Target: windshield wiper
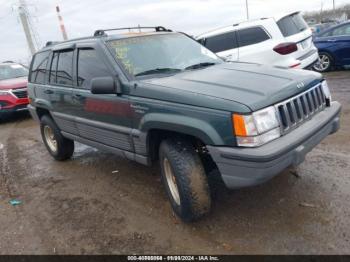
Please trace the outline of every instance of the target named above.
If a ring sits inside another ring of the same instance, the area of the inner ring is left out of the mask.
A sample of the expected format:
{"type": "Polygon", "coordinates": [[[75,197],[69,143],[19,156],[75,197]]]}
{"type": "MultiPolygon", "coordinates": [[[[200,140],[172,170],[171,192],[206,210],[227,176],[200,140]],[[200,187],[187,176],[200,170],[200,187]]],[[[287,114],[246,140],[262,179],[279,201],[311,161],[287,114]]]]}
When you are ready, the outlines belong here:
{"type": "Polygon", "coordinates": [[[178,72],[183,70],[176,68],[156,68],[154,69],[148,70],[135,74],[135,76],[140,76],[154,74],[161,73],[165,73],[178,72]]]}
{"type": "Polygon", "coordinates": [[[201,62],[203,63],[199,63],[186,67],[185,70],[195,69],[202,68],[214,65],[218,64],[217,63],[211,62],[201,62]]]}

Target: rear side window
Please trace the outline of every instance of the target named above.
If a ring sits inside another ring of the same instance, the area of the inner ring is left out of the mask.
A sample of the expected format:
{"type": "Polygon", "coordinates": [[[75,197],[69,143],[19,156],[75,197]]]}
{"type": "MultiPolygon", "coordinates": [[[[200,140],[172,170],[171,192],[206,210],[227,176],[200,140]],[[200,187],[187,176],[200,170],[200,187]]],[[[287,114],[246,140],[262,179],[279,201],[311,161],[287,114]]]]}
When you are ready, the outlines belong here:
{"type": "Polygon", "coordinates": [[[234,32],[230,32],[222,34],[206,38],[205,42],[204,40],[204,45],[210,50],[215,53],[237,48],[237,44],[236,33],[234,32]]]}
{"type": "Polygon", "coordinates": [[[65,51],[61,52],[56,52],[54,53],[51,65],[50,76],[50,83],[61,85],[66,85],[70,86],[73,85],[73,76],[72,78],[73,70],[73,51],[65,51]]]}
{"type": "Polygon", "coordinates": [[[253,27],[251,28],[245,28],[247,29],[238,30],[238,43],[240,47],[256,44],[267,40],[270,39],[269,35],[260,27],[253,27]]]}
{"type": "Polygon", "coordinates": [[[78,87],[85,89],[89,89],[90,85],[91,79],[95,77],[99,77],[112,76],[109,70],[97,53],[95,49],[79,49],[78,52],[77,75],[77,81],[78,87]]]}
{"type": "Polygon", "coordinates": [[[33,57],[33,59],[31,71],[29,78],[30,82],[40,84],[44,84],[45,82],[46,68],[48,60],[49,55],[49,51],[44,52],[38,53],[33,57]]]}
{"type": "Polygon", "coordinates": [[[278,21],[277,24],[283,35],[283,36],[287,37],[301,32],[307,29],[309,27],[308,26],[303,18],[300,13],[296,13],[298,14],[293,14],[289,16],[283,18],[278,21]]]}

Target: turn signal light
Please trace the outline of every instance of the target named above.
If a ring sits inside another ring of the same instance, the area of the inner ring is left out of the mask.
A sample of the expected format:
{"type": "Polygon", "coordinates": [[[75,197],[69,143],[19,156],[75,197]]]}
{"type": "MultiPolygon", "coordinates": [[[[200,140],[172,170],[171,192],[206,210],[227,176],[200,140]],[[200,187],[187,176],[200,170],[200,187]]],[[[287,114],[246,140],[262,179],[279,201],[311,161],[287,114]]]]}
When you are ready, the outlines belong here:
{"type": "Polygon", "coordinates": [[[244,119],[242,115],[234,114],[232,116],[233,120],[233,124],[236,136],[247,136],[247,132],[245,127],[245,123],[244,119]]]}

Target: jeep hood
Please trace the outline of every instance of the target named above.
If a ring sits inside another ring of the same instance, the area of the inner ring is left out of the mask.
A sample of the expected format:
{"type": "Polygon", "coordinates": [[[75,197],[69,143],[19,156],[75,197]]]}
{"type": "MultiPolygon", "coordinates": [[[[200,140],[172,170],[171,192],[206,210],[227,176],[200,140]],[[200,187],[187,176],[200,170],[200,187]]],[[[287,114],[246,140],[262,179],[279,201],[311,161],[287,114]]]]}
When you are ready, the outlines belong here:
{"type": "Polygon", "coordinates": [[[253,111],[275,104],[304,91],[314,85],[320,82],[322,78],[320,74],[306,70],[290,69],[247,63],[235,62],[233,63],[224,63],[202,69],[192,70],[166,77],[141,80],[145,83],[175,89],[179,92],[188,92],[189,96],[191,94],[211,97],[218,101],[228,102],[227,100],[245,105],[253,111]]]}

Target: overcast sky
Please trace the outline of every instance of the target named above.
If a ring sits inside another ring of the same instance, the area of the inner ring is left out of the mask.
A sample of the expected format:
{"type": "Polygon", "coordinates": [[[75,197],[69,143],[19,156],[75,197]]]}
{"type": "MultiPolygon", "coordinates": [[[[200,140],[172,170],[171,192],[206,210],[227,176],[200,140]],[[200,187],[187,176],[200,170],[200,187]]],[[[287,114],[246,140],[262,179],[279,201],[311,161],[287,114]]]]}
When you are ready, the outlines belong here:
{"type": "MultiPolygon", "coordinates": [[[[129,0],[125,1],[119,0],[83,0],[79,1],[59,0],[27,0],[29,10],[32,16],[33,26],[42,45],[51,40],[62,40],[55,8],[56,4],[60,6],[61,11],[69,38],[91,35],[95,29],[104,28],[144,25],[162,25],[175,30],[180,30],[192,34],[198,34],[217,27],[227,25],[244,20],[246,17],[245,0],[129,0]]],[[[23,30],[19,21],[17,9],[19,0],[0,0],[0,30],[1,34],[0,49],[0,61],[9,60],[21,61],[25,62],[30,57],[23,30]]],[[[277,13],[281,13],[298,10],[303,11],[319,10],[323,1],[323,9],[332,8],[333,0],[249,0],[249,10],[251,18],[272,16],[277,13]]],[[[335,0],[337,5],[350,3],[350,0],[335,0]]]]}

